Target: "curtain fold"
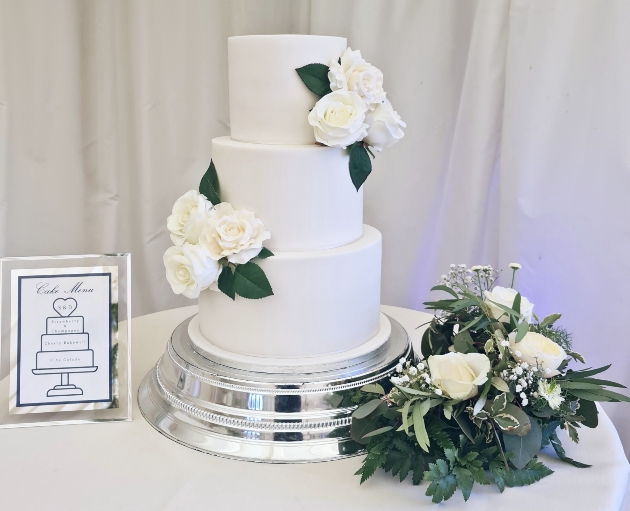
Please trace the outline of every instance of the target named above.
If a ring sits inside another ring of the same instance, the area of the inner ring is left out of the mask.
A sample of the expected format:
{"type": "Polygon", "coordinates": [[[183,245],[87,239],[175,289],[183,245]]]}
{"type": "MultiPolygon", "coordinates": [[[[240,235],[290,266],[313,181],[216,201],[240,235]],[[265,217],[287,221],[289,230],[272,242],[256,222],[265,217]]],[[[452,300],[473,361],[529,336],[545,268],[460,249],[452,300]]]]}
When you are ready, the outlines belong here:
{"type": "MultiPolygon", "coordinates": [[[[574,335],[575,346],[593,366],[614,360],[611,377],[630,385],[630,356],[622,349],[630,279],[625,263],[630,255],[630,231],[624,209],[630,189],[630,59],[626,58],[630,41],[630,4],[621,0],[504,0],[460,2],[456,0],[215,0],[108,0],[0,0],[0,256],[129,251],[133,254],[134,316],[191,303],[172,294],[163,274],[162,254],[170,243],[164,222],[176,197],[197,185],[211,158],[211,138],[229,134],[227,83],[227,38],[235,34],[306,33],[343,36],[371,62],[383,70],[388,97],[409,126],[398,146],[378,154],[365,189],[365,221],[384,233],[383,303],[421,309],[430,288],[451,263],[488,264],[505,268],[510,261],[522,263],[519,286],[541,315],[562,310],[564,324],[574,335]]],[[[629,450],[630,432],[622,426],[630,417],[625,405],[607,406],[629,450]]]]}

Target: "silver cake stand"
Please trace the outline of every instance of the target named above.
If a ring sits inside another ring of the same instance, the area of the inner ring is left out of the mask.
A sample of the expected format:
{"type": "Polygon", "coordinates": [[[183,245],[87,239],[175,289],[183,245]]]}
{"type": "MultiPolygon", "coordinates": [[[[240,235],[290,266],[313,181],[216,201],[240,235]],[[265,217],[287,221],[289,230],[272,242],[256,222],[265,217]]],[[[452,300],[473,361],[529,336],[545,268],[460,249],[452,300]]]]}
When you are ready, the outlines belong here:
{"type": "Polygon", "coordinates": [[[189,318],[177,327],[168,342],[166,352],[141,383],[138,394],[139,407],[146,420],[163,435],[186,446],[213,455],[249,461],[275,463],[304,463],[333,460],[364,453],[361,446],[350,438],[351,415],[355,407],[349,398],[362,386],[379,380],[392,374],[399,359],[410,355],[411,347],[407,333],[399,323],[388,316],[392,328],[389,341],[370,355],[345,361],[342,367],[338,363],[328,367],[322,364],[285,369],[274,366],[238,364],[197,352],[188,335],[189,318]]]}

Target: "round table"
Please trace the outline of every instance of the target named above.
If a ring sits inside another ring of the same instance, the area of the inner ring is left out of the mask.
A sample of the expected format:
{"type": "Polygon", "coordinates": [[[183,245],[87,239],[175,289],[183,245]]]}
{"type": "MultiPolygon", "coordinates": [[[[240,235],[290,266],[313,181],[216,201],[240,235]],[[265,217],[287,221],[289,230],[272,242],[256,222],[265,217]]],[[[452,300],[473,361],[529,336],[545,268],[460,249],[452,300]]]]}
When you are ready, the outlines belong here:
{"type": "MultiPolygon", "coordinates": [[[[420,507],[431,508],[430,498],[425,496],[426,484],[414,487],[409,480],[402,483],[381,471],[361,486],[355,472],[360,466],[361,456],[333,462],[301,465],[273,465],[241,462],[206,455],[172,442],[154,430],[142,417],[134,403],[133,422],[110,423],[0,430],[0,510],[117,510],[286,510],[416,510],[420,507]]],[[[582,428],[580,446],[564,441],[568,456],[593,465],[591,469],[578,469],[560,462],[553,454],[542,453],[541,458],[556,473],[529,487],[507,489],[501,496],[495,486],[476,486],[469,501],[465,504],[459,492],[439,508],[478,510],[503,509],[528,511],[541,506],[545,509],[599,511],[630,509],[629,502],[624,503],[629,467],[616,431],[608,417],[600,409],[600,426],[594,430],[582,428]]],[[[163,352],[170,333],[182,321],[197,312],[194,305],[132,319],[134,397],[141,380],[163,352]]],[[[398,320],[407,330],[414,342],[420,341],[418,326],[427,319],[424,313],[384,305],[383,311],[398,320]]]]}

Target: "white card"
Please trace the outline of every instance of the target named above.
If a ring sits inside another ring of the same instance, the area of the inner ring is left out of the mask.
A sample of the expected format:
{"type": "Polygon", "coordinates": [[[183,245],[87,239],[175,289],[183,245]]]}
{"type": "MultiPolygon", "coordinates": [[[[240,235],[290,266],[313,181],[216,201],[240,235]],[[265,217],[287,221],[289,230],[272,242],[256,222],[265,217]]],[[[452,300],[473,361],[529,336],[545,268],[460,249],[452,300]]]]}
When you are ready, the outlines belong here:
{"type": "Polygon", "coordinates": [[[112,324],[117,321],[117,297],[111,295],[117,291],[118,269],[115,265],[85,268],[20,269],[11,271],[12,300],[11,313],[10,414],[18,414],[103,409],[117,406],[113,393],[112,357],[113,353],[112,324]]]}

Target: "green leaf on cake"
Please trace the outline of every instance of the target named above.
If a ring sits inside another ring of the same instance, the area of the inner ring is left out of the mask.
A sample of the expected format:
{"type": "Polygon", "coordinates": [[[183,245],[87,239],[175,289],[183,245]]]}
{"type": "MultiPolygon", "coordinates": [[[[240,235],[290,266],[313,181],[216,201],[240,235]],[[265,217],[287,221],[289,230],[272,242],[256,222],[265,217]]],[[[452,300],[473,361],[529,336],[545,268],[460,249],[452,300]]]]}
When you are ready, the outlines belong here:
{"type": "Polygon", "coordinates": [[[369,175],[371,173],[372,167],[371,161],[367,151],[362,143],[358,142],[349,146],[350,152],[349,169],[351,178],[354,185],[357,190],[358,191],[369,175]]]}
{"type": "Polygon", "coordinates": [[[298,74],[308,89],[317,95],[322,97],[332,92],[330,86],[330,82],[328,78],[329,67],[323,64],[313,63],[297,69],[296,70],[298,74]]]}
{"type": "Polygon", "coordinates": [[[256,257],[260,259],[266,259],[266,258],[274,256],[273,252],[272,252],[268,249],[264,247],[262,249],[256,257]]]}
{"type": "Polygon", "coordinates": [[[213,161],[211,160],[210,164],[199,185],[199,193],[203,194],[214,206],[221,203],[219,195],[219,185],[217,172],[213,161]]]}
{"type": "Polygon", "coordinates": [[[249,263],[237,265],[234,274],[234,291],[240,296],[250,299],[258,299],[273,295],[271,286],[262,268],[251,261],[249,263]]]}
{"type": "Polygon", "coordinates": [[[229,266],[224,266],[218,278],[218,282],[217,282],[219,290],[229,297],[233,300],[235,300],[234,274],[232,270],[229,266]]]}

